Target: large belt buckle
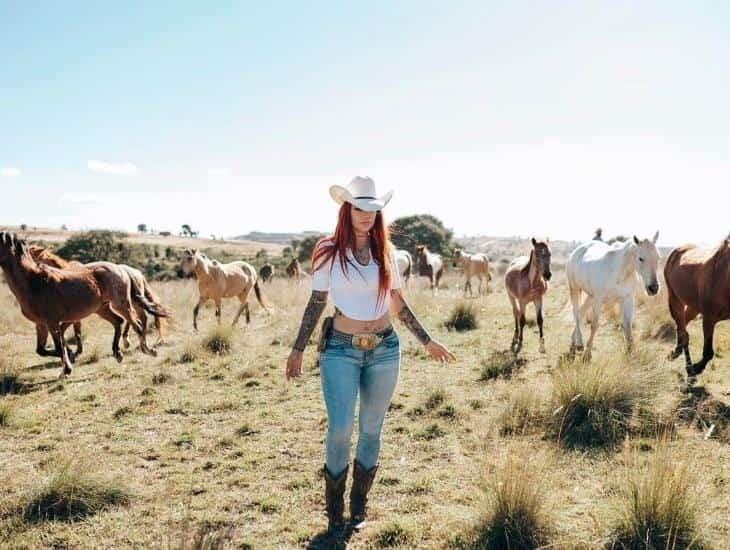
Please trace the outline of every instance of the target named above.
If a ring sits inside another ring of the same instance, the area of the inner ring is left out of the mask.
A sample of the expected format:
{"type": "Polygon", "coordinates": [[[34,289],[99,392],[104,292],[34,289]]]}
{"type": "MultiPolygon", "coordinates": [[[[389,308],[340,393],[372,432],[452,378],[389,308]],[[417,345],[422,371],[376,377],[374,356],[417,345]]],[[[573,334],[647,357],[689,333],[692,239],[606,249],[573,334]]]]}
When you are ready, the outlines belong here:
{"type": "Polygon", "coordinates": [[[354,347],[363,351],[372,351],[379,343],[379,336],[375,334],[354,334],[352,338],[353,343],[354,347]]]}

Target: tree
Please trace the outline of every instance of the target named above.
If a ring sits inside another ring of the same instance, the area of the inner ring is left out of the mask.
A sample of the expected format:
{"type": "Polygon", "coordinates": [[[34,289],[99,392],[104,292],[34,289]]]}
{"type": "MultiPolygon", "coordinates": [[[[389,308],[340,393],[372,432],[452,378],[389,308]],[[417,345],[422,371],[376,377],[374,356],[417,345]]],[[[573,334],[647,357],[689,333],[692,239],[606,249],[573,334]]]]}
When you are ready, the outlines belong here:
{"type": "Polygon", "coordinates": [[[143,224],[138,224],[137,229],[139,233],[147,233],[147,225],[142,223],[143,224]]]}
{"type": "Polygon", "coordinates": [[[255,258],[256,262],[262,264],[267,263],[269,258],[268,251],[263,248],[256,252],[255,258]]]}
{"type": "Polygon", "coordinates": [[[595,231],[595,233],[593,239],[594,240],[598,241],[602,241],[602,235],[603,231],[601,227],[598,227],[595,231]]]}
{"type": "Polygon", "coordinates": [[[300,241],[296,241],[299,245],[295,248],[296,252],[296,256],[300,262],[308,262],[311,258],[315,246],[318,241],[326,235],[320,234],[322,235],[311,235],[304,238],[300,241]]]}
{"type": "Polygon", "coordinates": [[[414,252],[416,246],[420,244],[426,245],[430,251],[447,256],[451,255],[453,231],[444,227],[443,222],[434,216],[427,214],[397,218],[390,226],[391,238],[394,245],[398,248],[414,252]]]}
{"type": "Polygon", "coordinates": [[[58,251],[59,255],[70,260],[74,260],[84,263],[101,260],[118,262],[127,259],[128,255],[125,243],[122,242],[114,232],[103,230],[95,230],[75,235],[69,238],[58,251]]]}
{"type": "Polygon", "coordinates": [[[287,246],[283,248],[282,252],[282,256],[285,258],[289,258],[293,257],[293,251],[291,246],[287,246]]]}
{"type": "Polygon", "coordinates": [[[193,236],[193,232],[190,225],[188,224],[183,224],[181,227],[183,236],[187,236],[191,237],[193,236]]]}
{"type": "Polygon", "coordinates": [[[22,231],[26,231],[27,229],[27,224],[24,224],[24,223],[20,225],[21,232],[22,231]]]}

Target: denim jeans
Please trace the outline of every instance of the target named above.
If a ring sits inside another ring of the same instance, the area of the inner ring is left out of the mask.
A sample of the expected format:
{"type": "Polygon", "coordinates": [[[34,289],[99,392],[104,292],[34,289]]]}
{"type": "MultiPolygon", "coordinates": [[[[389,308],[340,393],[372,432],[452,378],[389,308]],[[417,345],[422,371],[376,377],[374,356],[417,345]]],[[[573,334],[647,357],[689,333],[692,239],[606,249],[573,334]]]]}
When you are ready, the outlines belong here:
{"type": "Polygon", "coordinates": [[[356,459],[364,468],[369,469],[377,464],[380,449],[382,425],[398,380],[400,360],[400,347],[398,335],[394,331],[372,351],[360,351],[336,333],[330,337],[319,361],[323,394],[328,416],[328,427],[326,445],[326,466],[331,476],[339,477],[349,463],[350,445],[353,428],[356,400],[360,395],[359,422],[359,432],[356,459]]]}

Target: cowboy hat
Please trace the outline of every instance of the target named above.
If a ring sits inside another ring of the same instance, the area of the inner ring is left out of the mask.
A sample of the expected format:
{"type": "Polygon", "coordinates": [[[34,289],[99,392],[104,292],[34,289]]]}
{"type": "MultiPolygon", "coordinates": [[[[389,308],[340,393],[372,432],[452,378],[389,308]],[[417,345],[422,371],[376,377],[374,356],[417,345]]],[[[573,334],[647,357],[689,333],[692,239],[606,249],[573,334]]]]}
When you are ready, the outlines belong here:
{"type": "Polygon", "coordinates": [[[341,205],[345,202],[347,202],[364,211],[378,211],[385,207],[391,199],[393,194],[392,190],[380,197],[377,197],[374,181],[369,177],[360,177],[356,177],[345,187],[334,185],[330,187],[329,192],[334,201],[341,205]]]}

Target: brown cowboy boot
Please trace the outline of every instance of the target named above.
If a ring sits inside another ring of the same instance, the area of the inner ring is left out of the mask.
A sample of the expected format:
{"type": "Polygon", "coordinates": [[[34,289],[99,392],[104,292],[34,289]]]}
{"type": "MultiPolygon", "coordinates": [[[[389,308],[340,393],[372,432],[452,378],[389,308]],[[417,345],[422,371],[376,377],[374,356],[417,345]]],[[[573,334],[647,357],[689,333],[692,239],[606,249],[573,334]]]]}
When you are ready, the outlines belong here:
{"type": "Polygon", "coordinates": [[[367,471],[356,459],[353,465],[353,483],[350,495],[350,507],[351,523],[354,529],[359,529],[365,526],[366,514],[367,497],[373,483],[374,478],[378,468],[377,464],[367,471]]]}
{"type": "Polygon", "coordinates": [[[345,522],[343,516],[344,512],[344,495],[349,466],[345,468],[344,472],[336,479],[332,478],[326,466],[324,468],[324,475],[326,483],[325,493],[326,507],[326,511],[328,519],[328,532],[335,535],[344,533],[345,522]]]}

